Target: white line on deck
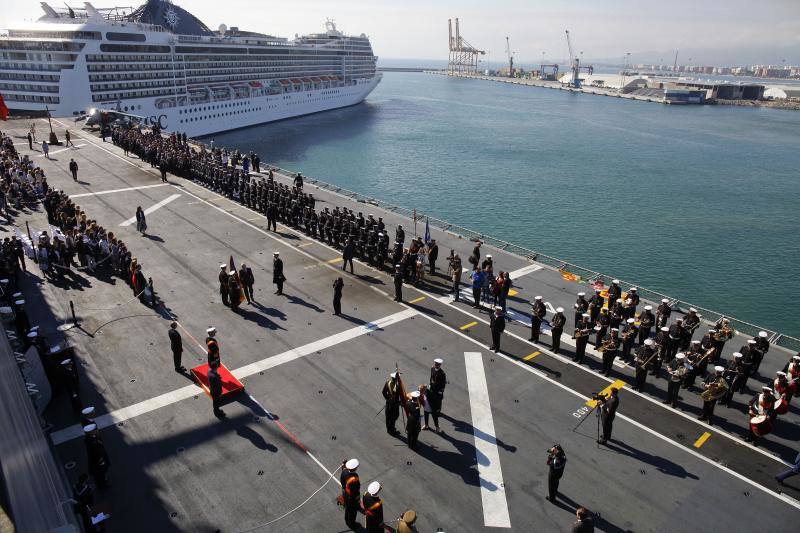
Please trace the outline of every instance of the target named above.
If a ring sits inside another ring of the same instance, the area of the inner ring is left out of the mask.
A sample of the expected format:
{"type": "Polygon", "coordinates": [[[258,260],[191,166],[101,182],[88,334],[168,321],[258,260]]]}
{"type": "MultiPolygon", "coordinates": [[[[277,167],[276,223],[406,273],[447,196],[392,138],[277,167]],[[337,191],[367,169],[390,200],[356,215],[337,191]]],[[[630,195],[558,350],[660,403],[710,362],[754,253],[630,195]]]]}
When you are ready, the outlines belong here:
{"type": "Polygon", "coordinates": [[[539,265],[532,264],[521,268],[514,271],[510,272],[511,279],[514,280],[525,275],[542,269],[543,267],[539,265]]]}
{"type": "MultiPolygon", "coordinates": [[[[147,215],[168,204],[181,196],[180,194],[173,194],[165,199],[150,207],[144,210],[144,214],[147,215]]],[[[121,223],[120,226],[128,226],[136,222],[136,217],[134,216],[121,223]]]]}
{"type": "MultiPolygon", "coordinates": [[[[75,148],[79,148],[87,145],[87,143],[82,143],[84,144],[79,144],[72,147],[63,148],[58,150],[48,152],[48,156],[60,153],[75,148]]],[[[46,155],[44,154],[40,154],[35,157],[43,157],[46,155]]]]}
{"type": "MultiPolygon", "coordinates": [[[[363,325],[352,328],[325,338],[264,359],[231,371],[233,375],[240,380],[252,375],[315,353],[324,349],[356,338],[367,333],[395,324],[418,314],[413,308],[404,310],[363,325]]],[[[202,393],[196,385],[188,385],[181,388],[129,406],[98,416],[95,421],[100,429],[105,428],[150,412],[202,393]]],[[[82,428],[78,425],[74,425],[51,433],[53,443],[57,445],[82,436],[82,428]]]]}
{"type": "Polygon", "coordinates": [[[510,520],[494,426],[488,390],[481,352],[464,352],[472,421],[472,430],[475,443],[476,459],[479,475],[484,521],[485,527],[511,527],[510,520]]]}
{"type": "Polygon", "coordinates": [[[166,186],[171,185],[168,183],[161,183],[159,184],[149,185],[117,189],[101,191],[85,193],[75,194],[69,196],[69,198],[75,198],[91,196],[96,196],[116,193],[136,190],[143,189],[153,188],[166,186]]]}

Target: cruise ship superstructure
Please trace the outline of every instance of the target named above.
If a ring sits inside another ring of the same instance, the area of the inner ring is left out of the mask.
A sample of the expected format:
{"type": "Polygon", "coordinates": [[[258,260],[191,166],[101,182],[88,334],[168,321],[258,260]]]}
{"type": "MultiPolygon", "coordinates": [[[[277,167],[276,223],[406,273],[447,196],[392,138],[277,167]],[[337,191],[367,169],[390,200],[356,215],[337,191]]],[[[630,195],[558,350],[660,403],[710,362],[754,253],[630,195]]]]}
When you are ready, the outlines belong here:
{"type": "Polygon", "coordinates": [[[376,72],[376,60],[368,36],[346,36],[327,20],[325,32],[288,39],[221,26],[214,32],[192,14],[167,0],[149,0],[138,8],[99,9],[86,2],[83,8],[54,8],[42,1],[44,16],[34,22],[15,24],[0,41],[0,92],[11,111],[43,112],[47,108],[53,117],[77,117],[96,109],[110,109],[138,115],[168,131],[181,131],[192,137],[358,104],[378,85],[381,75],[376,72]]]}

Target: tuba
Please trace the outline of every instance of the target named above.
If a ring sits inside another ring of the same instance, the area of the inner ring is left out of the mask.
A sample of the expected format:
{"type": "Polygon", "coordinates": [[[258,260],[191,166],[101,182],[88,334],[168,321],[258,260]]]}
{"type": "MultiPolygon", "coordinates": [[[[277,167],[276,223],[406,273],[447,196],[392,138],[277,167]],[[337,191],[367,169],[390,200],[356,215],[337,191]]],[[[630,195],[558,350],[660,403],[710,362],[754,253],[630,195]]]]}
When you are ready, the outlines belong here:
{"type": "Polygon", "coordinates": [[[709,401],[715,401],[720,399],[726,394],[728,387],[724,379],[720,378],[715,381],[711,383],[707,389],[700,395],[702,400],[706,402],[709,401]]]}

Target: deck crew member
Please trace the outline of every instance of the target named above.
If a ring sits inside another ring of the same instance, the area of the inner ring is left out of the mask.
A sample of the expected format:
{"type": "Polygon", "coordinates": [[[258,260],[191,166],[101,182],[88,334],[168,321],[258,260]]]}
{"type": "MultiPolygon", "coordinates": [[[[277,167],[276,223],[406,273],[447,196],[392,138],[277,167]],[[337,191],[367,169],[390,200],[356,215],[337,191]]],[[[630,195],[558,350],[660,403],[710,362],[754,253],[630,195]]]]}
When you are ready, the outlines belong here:
{"type": "Polygon", "coordinates": [[[531,319],[531,335],[529,340],[535,343],[539,342],[541,324],[546,314],[546,308],[542,300],[542,296],[536,296],[532,304],[531,319]]]}
{"type": "Polygon", "coordinates": [[[500,351],[500,340],[506,324],[502,309],[500,306],[495,306],[495,312],[490,317],[490,327],[492,339],[492,345],[490,349],[496,353],[500,351]]]}
{"type": "Polygon", "coordinates": [[[588,313],[584,313],[580,322],[577,323],[573,338],[576,340],[576,348],[573,360],[579,364],[583,362],[587,345],[589,340],[590,330],[590,316],[588,313]]]}
{"type": "Polygon", "coordinates": [[[96,424],[89,424],[83,428],[84,434],[84,441],[87,453],[87,460],[88,470],[98,488],[104,488],[109,486],[107,479],[107,473],[110,467],[110,460],[99,432],[96,424]]]}
{"type": "Polygon", "coordinates": [[[207,335],[206,339],[207,351],[207,361],[210,367],[214,362],[219,363],[221,359],[220,354],[219,345],[216,336],[217,330],[213,326],[206,329],[207,335]]]}
{"type": "Polygon", "coordinates": [[[610,391],[610,395],[601,397],[599,406],[603,433],[601,439],[597,442],[600,444],[606,444],[611,438],[613,427],[613,423],[619,403],[618,393],[619,389],[616,387],[612,387],[610,391]]]}
{"type": "Polygon", "coordinates": [[[427,396],[435,426],[437,432],[441,431],[438,423],[441,412],[444,392],[447,382],[446,374],[442,367],[443,359],[436,358],[430,372],[429,389],[427,396]]]}
{"type": "Polygon", "coordinates": [[[652,329],[655,324],[655,316],[652,312],[652,305],[646,305],[640,317],[639,337],[638,341],[640,345],[644,342],[644,340],[650,337],[652,329]]]}
{"type": "Polygon", "coordinates": [[[566,455],[562,448],[559,444],[556,444],[548,450],[548,457],[546,463],[549,467],[548,476],[548,496],[545,498],[553,504],[558,495],[558,487],[565,468],[567,460],[566,455]]]}
{"type": "Polygon", "coordinates": [[[180,372],[185,371],[185,367],[183,367],[181,363],[182,355],[182,339],[180,334],[177,330],[178,322],[173,321],[170,326],[168,333],[171,349],[173,356],[174,368],[175,372],[180,372]]]}
{"type": "MultiPolygon", "coordinates": [[[[584,313],[588,313],[588,308],[589,304],[585,297],[585,292],[579,292],[577,295],[577,300],[574,306],[574,327],[577,329],[580,323],[582,322],[584,313]]],[[[591,320],[591,314],[590,317],[591,320]]]]}
{"type": "Polygon", "coordinates": [[[616,358],[620,344],[620,340],[618,334],[618,329],[615,328],[611,330],[611,337],[603,342],[599,348],[602,352],[602,368],[601,373],[607,376],[610,376],[614,359],[616,358]]]}
{"type": "Polygon", "coordinates": [[[669,375],[668,382],[667,399],[662,403],[669,404],[676,409],[679,398],[680,387],[688,370],[685,363],[686,357],[684,353],[678,353],[673,361],[669,362],[667,371],[669,375]]]}
{"type": "Polygon", "coordinates": [[[727,390],[727,386],[723,374],[725,369],[721,366],[714,366],[714,375],[709,375],[704,381],[705,391],[700,395],[703,402],[703,409],[701,414],[697,419],[704,421],[713,426],[713,419],[714,409],[718,400],[723,396],[727,390]]]}
{"type": "Polygon", "coordinates": [[[368,487],[366,492],[362,498],[362,504],[366,520],[366,533],[384,533],[383,525],[384,521],[382,502],[378,495],[381,489],[381,484],[377,481],[373,481],[368,487]]]}
{"type": "Polygon", "coordinates": [[[340,477],[340,481],[342,489],[342,500],[345,516],[345,523],[350,529],[357,530],[361,525],[355,520],[360,507],[360,480],[357,471],[359,464],[358,459],[353,458],[343,463],[340,477]]]}
{"type": "Polygon", "coordinates": [[[603,308],[605,300],[601,294],[601,289],[595,289],[595,294],[590,298],[589,303],[589,310],[591,322],[592,326],[594,326],[598,316],[603,308]]]}
{"type": "Polygon", "coordinates": [[[563,307],[558,307],[555,314],[551,320],[550,325],[551,325],[552,349],[555,354],[558,354],[560,347],[560,340],[566,320],[566,318],[563,314],[563,307]]]}
{"type": "Polygon", "coordinates": [[[283,295],[283,285],[286,280],[286,278],[283,273],[283,262],[278,251],[273,252],[273,283],[277,286],[276,295],[283,295]]]}
{"type": "Polygon", "coordinates": [[[401,394],[398,376],[399,372],[395,371],[390,374],[390,378],[386,381],[382,390],[382,394],[385,400],[385,420],[387,432],[391,435],[397,435],[396,422],[400,414],[399,412],[401,399],[401,394]]]}
{"type": "Polygon", "coordinates": [[[220,264],[220,271],[218,275],[219,285],[219,291],[221,296],[222,302],[225,306],[229,306],[229,291],[228,284],[229,278],[226,264],[220,264]]]}

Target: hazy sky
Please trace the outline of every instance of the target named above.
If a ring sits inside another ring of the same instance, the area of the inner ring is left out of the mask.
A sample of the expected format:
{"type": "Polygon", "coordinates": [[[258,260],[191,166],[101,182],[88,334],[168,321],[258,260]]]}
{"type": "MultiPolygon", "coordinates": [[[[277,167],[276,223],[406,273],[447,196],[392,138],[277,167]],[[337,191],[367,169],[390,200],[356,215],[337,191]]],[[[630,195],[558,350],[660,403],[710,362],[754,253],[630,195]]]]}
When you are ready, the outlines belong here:
{"type": "MultiPolygon", "coordinates": [[[[460,17],[463,36],[475,46],[490,51],[492,63],[501,61],[505,53],[505,35],[509,36],[518,62],[538,61],[543,50],[550,59],[562,60],[568,54],[563,31],[569,28],[575,46],[588,59],[616,59],[630,51],[632,63],[660,61],[671,63],[675,48],[681,49],[679,62],[697,64],[781,63],[784,58],[789,63],[800,64],[800,0],[573,0],[325,0],[174,0],[214,29],[221,23],[246,29],[290,37],[297,33],[320,31],[326,17],[334,17],[340,29],[348,33],[367,33],[371,38],[376,54],[384,58],[447,59],[447,18],[460,17]]],[[[37,18],[41,13],[38,0],[6,1],[0,15],[0,28],[6,28],[10,21],[37,18]]],[[[96,7],[110,7],[109,0],[95,0],[96,7]]],[[[119,4],[138,5],[137,0],[123,0],[119,4]]],[[[63,6],[63,2],[52,0],[52,6],[63,6]]],[[[83,2],[71,2],[78,7],[83,2]]]]}

